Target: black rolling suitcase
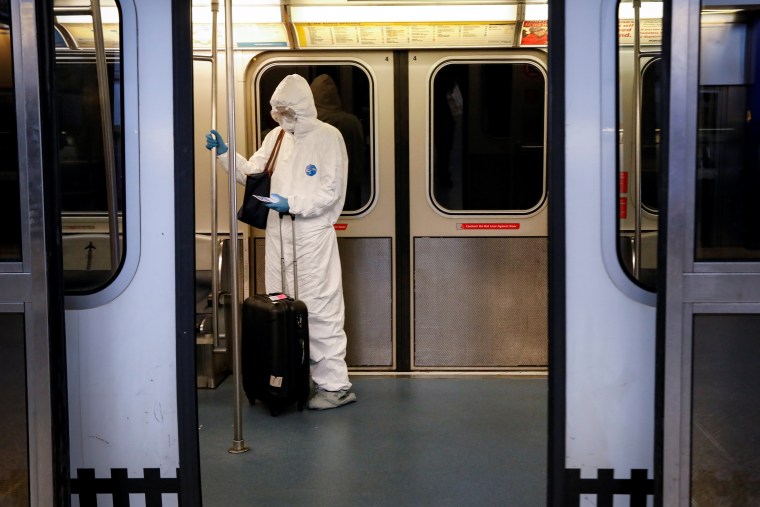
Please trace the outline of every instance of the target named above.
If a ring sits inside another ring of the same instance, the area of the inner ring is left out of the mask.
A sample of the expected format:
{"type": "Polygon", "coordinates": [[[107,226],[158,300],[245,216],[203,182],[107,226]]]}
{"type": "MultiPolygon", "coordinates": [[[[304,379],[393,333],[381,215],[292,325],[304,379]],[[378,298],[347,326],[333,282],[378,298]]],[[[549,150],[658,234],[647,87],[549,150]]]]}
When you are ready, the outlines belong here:
{"type": "Polygon", "coordinates": [[[251,405],[258,399],[267,404],[272,415],[276,416],[286,407],[295,403],[301,411],[308,401],[310,380],[309,363],[309,337],[306,305],[298,299],[294,216],[290,214],[293,240],[294,278],[295,298],[285,295],[284,257],[282,242],[282,213],[280,219],[281,263],[281,278],[283,282],[282,293],[258,294],[248,298],[243,302],[241,351],[243,388],[251,405]]]}

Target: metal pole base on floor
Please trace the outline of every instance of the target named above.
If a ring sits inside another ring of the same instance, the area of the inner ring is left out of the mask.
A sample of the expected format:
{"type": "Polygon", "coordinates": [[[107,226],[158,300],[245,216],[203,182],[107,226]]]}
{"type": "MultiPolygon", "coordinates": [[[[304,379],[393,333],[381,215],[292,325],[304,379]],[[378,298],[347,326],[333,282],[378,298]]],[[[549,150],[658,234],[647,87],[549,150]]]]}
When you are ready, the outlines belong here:
{"type": "Polygon", "coordinates": [[[249,451],[251,449],[245,445],[244,440],[233,440],[233,446],[228,451],[229,453],[234,454],[239,454],[244,453],[249,451]]]}

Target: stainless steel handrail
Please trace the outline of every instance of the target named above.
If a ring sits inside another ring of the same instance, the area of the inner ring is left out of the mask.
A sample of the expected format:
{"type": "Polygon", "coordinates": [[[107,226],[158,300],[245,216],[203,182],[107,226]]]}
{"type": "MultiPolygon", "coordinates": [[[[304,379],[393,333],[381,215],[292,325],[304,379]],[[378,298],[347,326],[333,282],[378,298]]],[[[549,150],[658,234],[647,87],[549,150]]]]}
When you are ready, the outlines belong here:
{"type": "Polygon", "coordinates": [[[104,156],[106,175],[106,184],[111,254],[111,273],[115,272],[120,262],[121,256],[119,237],[118,204],[117,199],[116,176],[110,94],[108,79],[100,4],[100,0],[91,0],[95,48],[96,48],[96,64],[100,102],[104,156]]]}
{"type": "Polygon", "coordinates": [[[633,110],[635,119],[633,137],[633,167],[635,172],[634,191],[634,243],[632,264],[635,279],[640,280],[641,262],[642,221],[641,184],[642,180],[641,171],[641,93],[640,36],[640,14],[641,0],[633,0],[634,14],[634,35],[633,58],[634,71],[633,76],[634,99],[633,110]]]}
{"type": "Polygon", "coordinates": [[[242,453],[250,450],[245,445],[242,428],[242,402],[243,394],[242,389],[241,370],[240,307],[239,281],[237,276],[238,264],[238,252],[237,195],[236,162],[235,109],[235,93],[232,10],[232,0],[225,0],[225,54],[227,94],[228,151],[229,231],[230,229],[229,265],[231,304],[231,315],[232,323],[228,327],[232,332],[232,337],[233,353],[234,405],[233,430],[233,442],[229,453],[242,453]]]}
{"type": "MultiPolygon", "coordinates": [[[[212,21],[211,85],[211,129],[217,129],[217,18],[219,7],[218,0],[211,1],[212,21]]],[[[218,244],[218,220],[217,201],[218,197],[216,151],[212,150],[211,157],[211,258],[216,260],[218,244]]],[[[217,262],[212,262],[212,314],[214,351],[219,349],[219,282],[220,270],[217,262]]],[[[226,345],[230,346],[228,338],[226,345]]]]}

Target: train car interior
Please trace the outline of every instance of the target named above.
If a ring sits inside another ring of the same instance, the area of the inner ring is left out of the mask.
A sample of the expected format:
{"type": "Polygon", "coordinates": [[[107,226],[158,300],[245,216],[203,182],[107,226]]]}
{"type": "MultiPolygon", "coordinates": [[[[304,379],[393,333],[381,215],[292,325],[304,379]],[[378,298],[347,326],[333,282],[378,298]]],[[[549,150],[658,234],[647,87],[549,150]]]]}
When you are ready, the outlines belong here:
{"type": "MultiPolygon", "coordinates": [[[[288,411],[273,419],[264,406],[244,404],[242,428],[251,451],[240,458],[228,453],[230,403],[234,402],[234,381],[229,359],[223,305],[218,306],[215,329],[213,294],[199,318],[208,331],[198,371],[201,462],[204,500],[245,483],[245,498],[289,503],[304,495],[323,505],[350,501],[362,504],[488,503],[490,495],[510,495],[521,505],[540,503],[546,496],[548,333],[546,124],[547,80],[547,4],[470,5],[465,19],[460,5],[366,5],[307,3],[284,7],[234,3],[235,136],[238,153],[249,158],[274,126],[269,101],[276,86],[289,74],[299,74],[310,83],[320,119],[336,126],[342,132],[349,158],[346,202],[337,225],[346,311],[347,357],[357,404],[325,413],[288,411]],[[286,492],[270,485],[283,479],[275,470],[289,468],[301,460],[311,471],[286,492]],[[488,464],[515,460],[508,478],[488,464]],[[464,484],[480,482],[481,497],[464,484]]],[[[225,191],[228,174],[214,163],[201,141],[212,127],[228,135],[224,60],[222,29],[214,32],[213,6],[199,1],[193,10],[196,165],[196,234],[223,246],[229,237],[229,197],[225,191]]],[[[243,248],[241,296],[264,292],[264,232],[240,224],[243,248]]]]}
{"type": "MultiPolygon", "coordinates": [[[[67,407],[51,406],[68,415],[74,505],[86,505],[79,469],[116,470],[112,456],[150,455],[150,445],[167,444],[159,466],[181,473],[170,457],[197,448],[201,503],[209,506],[288,505],[517,505],[613,505],[613,496],[629,496],[631,505],[652,505],[655,494],[671,505],[717,505],[739,481],[748,506],[760,501],[757,446],[746,445],[760,407],[746,390],[760,380],[755,363],[759,323],[757,207],[752,200],[760,178],[755,105],[760,105],[760,5],[744,0],[705,0],[691,11],[697,34],[663,22],[695,2],[621,0],[586,18],[562,4],[569,51],[578,60],[578,25],[609,18],[616,27],[595,35],[586,54],[600,60],[588,114],[564,103],[567,125],[551,125],[553,95],[551,1],[193,0],[187,30],[191,39],[192,126],[193,195],[186,208],[172,207],[170,156],[145,147],[172,127],[166,97],[152,91],[148,75],[157,72],[156,89],[170,80],[140,38],[155,31],[152,8],[138,0],[53,0],[51,9],[52,89],[50,125],[59,194],[61,314],[65,300],[67,342],[59,352],[68,368],[67,407]],[[281,80],[294,73],[309,82],[319,119],[339,129],[346,147],[348,170],[345,205],[335,228],[342,270],[349,376],[358,402],[330,411],[287,409],[278,414],[247,398],[241,387],[241,301],[265,292],[266,232],[235,220],[245,192],[206,146],[206,133],[216,129],[239,155],[250,159],[277,125],[269,101],[281,80]],[[184,385],[175,345],[162,340],[176,323],[165,285],[180,276],[180,257],[194,258],[191,300],[195,382],[184,385]],[[161,444],[136,443],[143,428],[104,409],[118,402],[140,412],[146,425],[185,418],[161,444]],[[179,209],[194,214],[194,244],[176,242],[181,253],[169,252],[160,222],[179,209]],[[642,489],[582,490],[594,470],[600,477],[642,474],[642,489]],[[190,400],[190,411],[141,398],[156,377],[176,399],[190,400]],[[677,84],[690,96],[694,122],[680,121],[677,84]],[[126,435],[118,441],[99,436],[95,414],[126,435]],[[191,445],[176,434],[195,416],[191,445]],[[103,338],[98,332],[109,316],[120,323],[103,338]],[[129,315],[144,299],[152,302],[151,311],[129,315]],[[678,158],[693,169],[679,181],[678,158]],[[570,504],[551,497],[563,486],[570,504]],[[671,344],[683,332],[686,353],[671,344]],[[585,135],[595,150],[576,149],[585,135]],[[551,145],[562,133],[562,154],[551,145]],[[129,352],[133,336],[142,354],[129,352]],[[688,485],[667,485],[678,476],[688,485]]],[[[7,301],[17,275],[31,258],[51,249],[25,243],[37,224],[33,200],[13,189],[36,179],[17,169],[35,157],[25,148],[41,130],[16,131],[25,106],[14,61],[26,39],[11,27],[24,19],[0,0],[0,151],[11,162],[0,167],[0,270],[0,327],[14,339],[0,339],[0,398],[15,414],[1,425],[0,504],[34,505],[34,418],[36,403],[52,406],[29,372],[47,350],[30,345],[30,300],[7,301]]],[[[562,86],[578,86],[571,64],[563,62],[562,86]]]]}

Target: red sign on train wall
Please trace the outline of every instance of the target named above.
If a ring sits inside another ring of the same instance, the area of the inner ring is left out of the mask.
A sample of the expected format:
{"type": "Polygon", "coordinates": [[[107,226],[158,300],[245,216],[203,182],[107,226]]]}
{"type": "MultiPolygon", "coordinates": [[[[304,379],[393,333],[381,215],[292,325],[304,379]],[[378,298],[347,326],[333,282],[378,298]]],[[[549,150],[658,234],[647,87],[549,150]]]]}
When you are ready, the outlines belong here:
{"type": "Polygon", "coordinates": [[[626,219],[627,217],[627,197],[620,197],[619,200],[619,215],[621,219],[626,219]]]}
{"type": "Polygon", "coordinates": [[[337,231],[343,231],[347,229],[348,225],[349,224],[341,223],[337,223],[335,224],[334,225],[334,229],[337,231]]]}
{"type": "Polygon", "coordinates": [[[629,173],[626,171],[620,173],[619,178],[619,193],[628,193],[628,179],[629,173]]]}
{"type": "Polygon", "coordinates": [[[457,223],[457,230],[516,230],[520,229],[520,223],[457,223]]]}

